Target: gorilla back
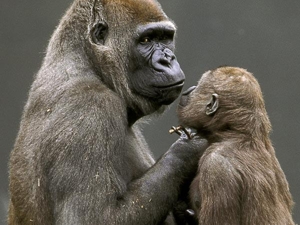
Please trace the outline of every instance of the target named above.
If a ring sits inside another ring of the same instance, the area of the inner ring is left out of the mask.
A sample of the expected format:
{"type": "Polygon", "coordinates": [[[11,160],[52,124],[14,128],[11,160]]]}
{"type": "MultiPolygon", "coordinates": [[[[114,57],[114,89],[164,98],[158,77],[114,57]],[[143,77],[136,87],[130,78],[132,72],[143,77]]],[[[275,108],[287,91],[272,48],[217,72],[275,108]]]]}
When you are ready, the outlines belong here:
{"type": "Polygon", "coordinates": [[[32,85],[22,117],[19,133],[10,160],[10,190],[11,198],[9,210],[9,224],[65,224],[158,224],[163,222],[176,202],[181,186],[196,171],[197,161],[205,147],[205,142],[194,140],[188,141],[181,138],[155,163],[146,143],[135,122],[142,117],[162,109],[177,98],[182,88],[185,78],[174,54],[174,39],[176,28],[164,13],[158,3],[154,0],[76,0],[68,10],[51,38],[43,64],[32,85]],[[199,145],[204,146],[200,152],[199,145]]]}

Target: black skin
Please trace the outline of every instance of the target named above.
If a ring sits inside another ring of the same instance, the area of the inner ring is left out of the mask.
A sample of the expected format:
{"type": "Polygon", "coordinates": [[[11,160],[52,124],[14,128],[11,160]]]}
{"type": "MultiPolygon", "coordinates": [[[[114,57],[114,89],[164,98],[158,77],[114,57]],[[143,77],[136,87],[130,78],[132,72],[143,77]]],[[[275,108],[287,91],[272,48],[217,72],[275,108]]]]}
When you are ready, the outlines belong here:
{"type": "Polygon", "coordinates": [[[173,102],[178,96],[183,86],[185,78],[174,53],[174,40],[175,31],[174,27],[159,23],[139,27],[139,36],[136,43],[136,54],[139,61],[138,65],[132,79],[132,89],[138,93],[154,101],[158,104],[167,105],[173,102]]]}
{"type": "Polygon", "coordinates": [[[189,140],[185,135],[181,136],[159,160],[155,161],[139,128],[139,122],[145,115],[160,112],[177,98],[183,86],[184,76],[174,55],[174,42],[175,26],[169,20],[155,1],[141,0],[108,1],[76,0],[66,14],[51,38],[43,64],[32,85],[22,118],[19,132],[10,160],[10,200],[8,225],[61,225],[128,224],[132,225],[171,224],[176,223],[170,212],[177,204],[179,196],[190,183],[197,170],[197,163],[207,146],[207,142],[199,136],[189,140]]]}

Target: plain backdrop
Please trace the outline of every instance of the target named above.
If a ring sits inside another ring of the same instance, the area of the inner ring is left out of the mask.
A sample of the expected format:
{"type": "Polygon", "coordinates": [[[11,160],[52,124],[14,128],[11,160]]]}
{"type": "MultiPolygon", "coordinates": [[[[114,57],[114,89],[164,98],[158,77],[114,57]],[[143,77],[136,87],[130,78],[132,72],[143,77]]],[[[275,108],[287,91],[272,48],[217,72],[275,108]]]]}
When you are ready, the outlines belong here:
{"type": "MultiPolygon", "coordinates": [[[[177,41],[177,56],[187,79],[185,89],[191,85],[195,85],[203,72],[221,65],[227,65],[243,67],[254,73],[260,84],[264,94],[266,105],[273,127],[273,131],[271,137],[279,160],[289,182],[291,191],[295,201],[294,216],[295,221],[300,224],[300,154],[299,150],[300,142],[300,121],[299,117],[300,87],[300,0],[254,0],[250,1],[230,0],[160,0],[167,15],[174,20],[178,26],[177,41]]],[[[10,152],[17,134],[22,110],[34,75],[39,69],[50,36],[62,15],[73,0],[33,0],[19,1],[1,0],[0,7],[0,225],[5,224],[8,201],[8,161],[10,152]]],[[[169,127],[177,124],[176,111],[176,101],[165,114],[159,118],[155,118],[145,126],[144,131],[149,144],[157,157],[164,153],[178,136],[168,134],[169,127]]]]}

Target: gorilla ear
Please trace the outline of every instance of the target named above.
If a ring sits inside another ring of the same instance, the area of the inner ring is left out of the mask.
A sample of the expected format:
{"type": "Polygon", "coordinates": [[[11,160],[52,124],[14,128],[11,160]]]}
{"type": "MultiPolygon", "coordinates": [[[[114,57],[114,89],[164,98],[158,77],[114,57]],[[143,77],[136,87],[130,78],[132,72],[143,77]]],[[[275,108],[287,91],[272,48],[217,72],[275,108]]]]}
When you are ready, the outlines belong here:
{"type": "Polygon", "coordinates": [[[219,99],[218,94],[214,93],[214,95],[213,93],[210,101],[207,105],[206,108],[206,115],[213,115],[217,110],[219,106],[219,99]]]}
{"type": "Polygon", "coordinates": [[[101,21],[97,23],[93,26],[93,27],[90,32],[91,36],[91,41],[92,39],[93,43],[100,45],[104,45],[104,43],[108,33],[108,26],[106,22],[102,21],[101,21]]]}

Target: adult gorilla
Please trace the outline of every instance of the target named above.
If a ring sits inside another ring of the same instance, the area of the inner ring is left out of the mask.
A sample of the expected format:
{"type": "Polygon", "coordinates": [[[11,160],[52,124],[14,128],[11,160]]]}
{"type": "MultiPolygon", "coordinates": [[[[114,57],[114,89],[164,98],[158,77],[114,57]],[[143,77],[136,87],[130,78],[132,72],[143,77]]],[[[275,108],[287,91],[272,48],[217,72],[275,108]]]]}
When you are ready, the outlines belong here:
{"type": "Polygon", "coordinates": [[[206,146],[206,142],[198,138],[191,140],[181,137],[156,164],[135,122],[143,116],[159,111],[178,97],[184,82],[184,76],[174,55],[174,41],[175,27],[155,0],[76,0],[61,21],[50,41],[43,64],[34,81],[24,111],[19,132],[10,162],[10,185],[11,199],[9,213],[9,225],[34,224],[48,225],[53,224],[82,224],[86,225],[105,224],[141,224],[145,225],[163,223],[169,212],[175,205],[183,185],[190,180],[196,170],[198,160],[206,146]]]}

